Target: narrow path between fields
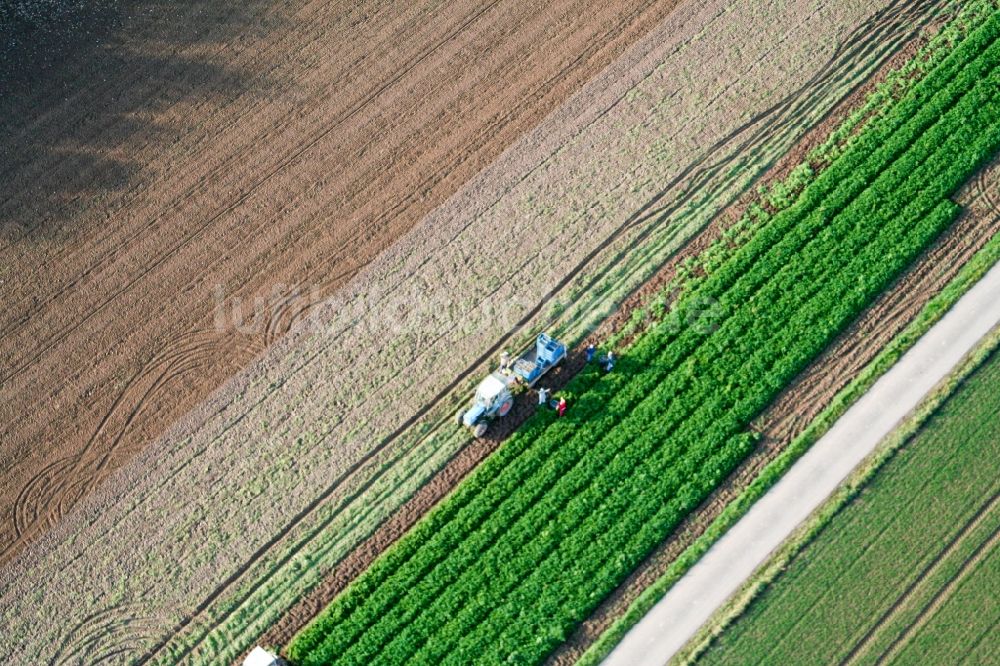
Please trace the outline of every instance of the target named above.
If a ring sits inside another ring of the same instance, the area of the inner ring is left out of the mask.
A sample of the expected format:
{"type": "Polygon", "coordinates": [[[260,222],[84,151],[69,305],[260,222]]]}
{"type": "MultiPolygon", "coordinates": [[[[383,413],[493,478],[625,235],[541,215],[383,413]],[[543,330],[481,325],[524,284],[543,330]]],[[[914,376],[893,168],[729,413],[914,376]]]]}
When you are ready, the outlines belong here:
{"type": "Polygon", "coordinates": [[[849,475],[948,372],[1000,321],[1000,263],[978,283],[882,377],[878,380],[745,516],[716,543],[702,558],[627,635],[604,662],[605,666],[659,666],[667,662],[769,556],[849,475]]]}

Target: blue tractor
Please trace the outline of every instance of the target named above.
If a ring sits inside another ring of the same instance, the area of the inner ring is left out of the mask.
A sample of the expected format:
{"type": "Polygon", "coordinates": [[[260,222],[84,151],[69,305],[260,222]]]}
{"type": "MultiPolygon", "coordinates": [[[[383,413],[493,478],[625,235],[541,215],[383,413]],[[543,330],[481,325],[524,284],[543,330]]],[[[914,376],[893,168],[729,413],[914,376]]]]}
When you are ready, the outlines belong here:
{"type": "Polygon", "coordinates": [[[513,361],[506,352],[502,355],[499,369],[491,373],[480,383],[473,400],[469,407],[458,412],[456,418],[458,423],[471,429],[476,437],[481,437],[486,433],[489,420],[507,415],[513,407],[514,391],[521,386],[531,387],[549,370],[561,362],[566,357],[566,346],[546,333],[541,333],[537,336],[535,345],[513,361]]]}

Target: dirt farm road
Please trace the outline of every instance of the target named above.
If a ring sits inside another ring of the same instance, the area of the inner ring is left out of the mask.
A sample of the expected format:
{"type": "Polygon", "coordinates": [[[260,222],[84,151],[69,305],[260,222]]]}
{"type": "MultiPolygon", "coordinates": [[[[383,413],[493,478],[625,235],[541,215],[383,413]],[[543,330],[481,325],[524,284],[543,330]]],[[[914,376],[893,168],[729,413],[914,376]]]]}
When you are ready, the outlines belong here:
{"type": "Polygon", "coordinates": [[[731,528],[630,632],[603,663],[607,666],[661,666],[680,650],[711,616],[775,550],[801,524],[883,440],[992,328],[1000,324],[1000,265],[996,266],[979,282],[879,380],[835,424],[735,526],[731,528]]]}

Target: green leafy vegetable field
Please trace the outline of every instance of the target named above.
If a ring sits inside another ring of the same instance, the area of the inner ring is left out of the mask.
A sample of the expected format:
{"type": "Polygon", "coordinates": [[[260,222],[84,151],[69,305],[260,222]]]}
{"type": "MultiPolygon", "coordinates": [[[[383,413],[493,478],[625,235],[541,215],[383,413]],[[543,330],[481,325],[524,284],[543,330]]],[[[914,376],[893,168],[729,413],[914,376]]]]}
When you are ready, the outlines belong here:
{"type": "Polygon", "coordinates": [[[810,184],[793,205],[773,218],[684,297],[667,321],[643,334],[608,376],[591,367],[573,381],[568,392],[571,408],[563,420],[543,414],[510,439],[435,510],[377,562],[297,636],[286,652],[296,664],[539,663],[689,513],[715,488],[755,445],[749,422],[956,217],[958,209],[949,198],[1000,146],[1000,18],[998,14],[965,40],[901,100],[851,140],[849,148],[810,184]],[[706,301],[714,304],[710,318],[700,317],[706,301]]]}

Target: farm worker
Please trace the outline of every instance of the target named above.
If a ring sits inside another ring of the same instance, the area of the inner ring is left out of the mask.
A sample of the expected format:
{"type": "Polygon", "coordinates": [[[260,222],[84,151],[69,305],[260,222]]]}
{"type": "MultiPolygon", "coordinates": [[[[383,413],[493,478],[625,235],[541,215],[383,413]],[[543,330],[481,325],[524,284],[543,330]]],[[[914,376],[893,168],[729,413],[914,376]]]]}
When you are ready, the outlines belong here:
{"type": "Polygon", "coordinates": [[[511,361],[511,356],[508,351],[504,350],[501,354],[500,361],[500,371],[504,373],[509,372],[511,361]]]}
{"type": "Polygon", "coordinates": [[[563,417],[567,408],[567,403],[565,398],[560,398],[557,407],[557,413],[558,417],[563,417]]]}
{"type": "Polygon", "coordinates": [[[543,406],[547,405],[549,396],[550,390],[546,388],[540,388],[538,395],[538,405],[543,406]]]}
{"type": "Polygon", "coordinates": [[[585,354],[586,356],[586,362],[591,362],[596,352],[595,346],[591,342],[586,348],[585,354]]]}
{"type": "Polygon", "coordinates": [[[609,352],[607,356],[606,356],[604,360],[605,362],[604,366],[605,372],[611,372],[614,366],[615,358],[613,352],[609,352]]]}

